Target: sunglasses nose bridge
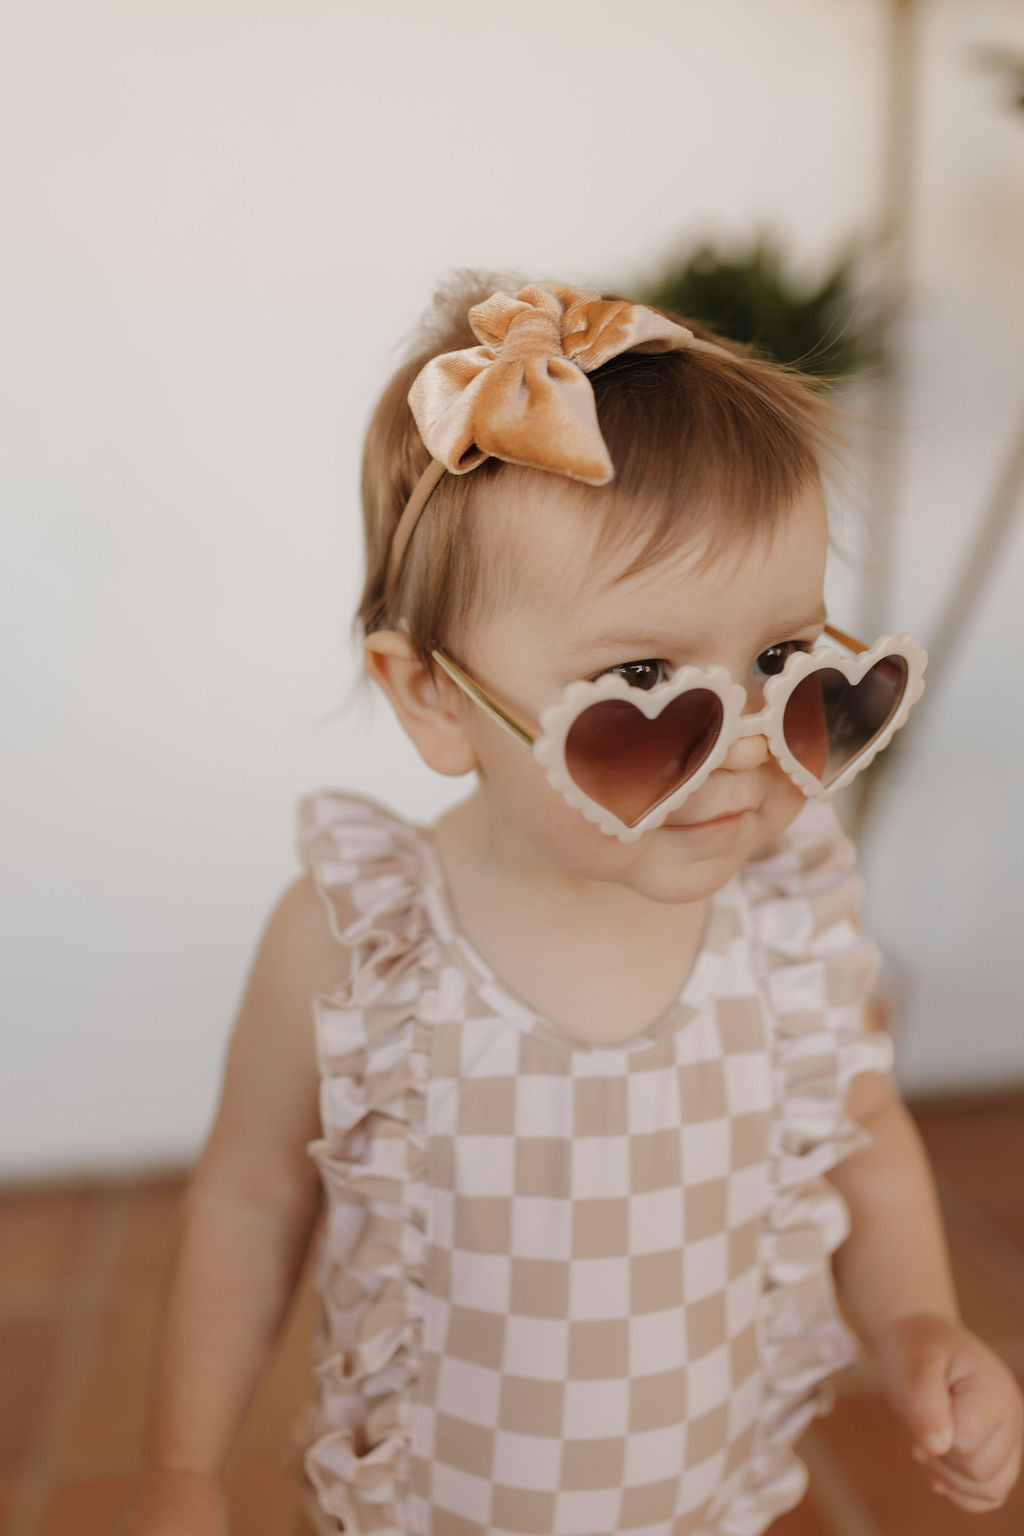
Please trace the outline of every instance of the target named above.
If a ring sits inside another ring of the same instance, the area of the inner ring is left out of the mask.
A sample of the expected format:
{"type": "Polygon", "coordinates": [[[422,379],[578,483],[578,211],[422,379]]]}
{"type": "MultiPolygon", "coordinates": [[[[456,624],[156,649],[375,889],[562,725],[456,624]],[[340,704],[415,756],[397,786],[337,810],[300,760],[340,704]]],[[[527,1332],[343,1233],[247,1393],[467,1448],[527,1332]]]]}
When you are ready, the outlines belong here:
{"type": "Polygon", "coordinates": [[[759,710],[740,715],[726,732],[727,750],[720,766],[729,772],[748,772],[760,766],[767,758],[771,752],[768,730],[769,711],[766,706],[759,710]]]}
{"type": "Polygon", "coordinates": [[[750,713],[745,713],[740,716],[736,724],[734,736],[736,740],[757,735],[768,735],[769,727],[772,713],[771,706],[765,704],[760,710],[750,713]]]}

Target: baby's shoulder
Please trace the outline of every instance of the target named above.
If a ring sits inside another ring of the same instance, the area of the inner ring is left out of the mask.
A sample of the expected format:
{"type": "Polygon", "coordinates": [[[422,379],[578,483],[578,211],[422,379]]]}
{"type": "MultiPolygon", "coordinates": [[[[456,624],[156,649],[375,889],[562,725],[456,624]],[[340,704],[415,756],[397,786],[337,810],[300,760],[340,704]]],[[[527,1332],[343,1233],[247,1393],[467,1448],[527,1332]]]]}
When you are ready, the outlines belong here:
{"type": "Polygon", "coordinates": [[[212,1144],[243,1149],[232,1165],[244,1164],[246,1185],[264,1194],[283,1178],[290,1190],[305,1184],[307,1171],[306,1145],[319,1127],[317,1108],[319,1072],[315,1034],[309,1023],[316,998],[346,984],[349,959],[332,934],[317,888],[309,875],[293,881],[275,903],[260,938],[231,1036],[219,1109],[212,1144]]]}
{"type": "Polygon", "coordinates": [[[313,873],[307,870],[289,884],[272,909],[259,945],[258,968],[279,1005],[308,1009],[312,997],[333,991],[347,980],[351,963],[349,951],[339,942],[333,927],[334,910],[329,910],[313,873]]]}

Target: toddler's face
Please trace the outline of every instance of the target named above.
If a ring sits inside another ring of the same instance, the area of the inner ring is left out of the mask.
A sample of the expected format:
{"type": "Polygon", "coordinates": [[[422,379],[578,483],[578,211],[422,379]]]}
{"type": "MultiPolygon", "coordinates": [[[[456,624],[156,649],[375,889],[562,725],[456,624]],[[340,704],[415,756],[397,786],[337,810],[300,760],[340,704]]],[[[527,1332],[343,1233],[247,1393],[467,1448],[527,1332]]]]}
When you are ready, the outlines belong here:
{"type": "MultiPolygon", "coordinates": [[[[703,562],[704,545],[688,544],[637,575],[617,580],[628,556],[596,558],[585,506],[540,475],[516,498],[496,494],[478,512],[513,566],[515,599],[505,611],[475,623],[461,641],[455,659],[517,718],[535,731],[541,709],[557,701],[568,683],[613,669],[638,686],[651,686],[686,664],[724,666],[747,691],[749,712],[761,709],[763,684],[794,649],[809,649],[824,625],[823,586],[828,527],[820,485],[810,484],[768,535],[729,546],[703,562]]],[[[657,901],[698,901],[720,887],[757,848],[780,833],[801,809],[805,799],[773,759],[762,736],[736,741],[722,764],[661,826],[626,844],[606,835],[565,802],[528,750],[461,694],[455,700],[477,756],[481,780],[479,794],[494,852],[533,879],[613,881],[657,901]]]]}

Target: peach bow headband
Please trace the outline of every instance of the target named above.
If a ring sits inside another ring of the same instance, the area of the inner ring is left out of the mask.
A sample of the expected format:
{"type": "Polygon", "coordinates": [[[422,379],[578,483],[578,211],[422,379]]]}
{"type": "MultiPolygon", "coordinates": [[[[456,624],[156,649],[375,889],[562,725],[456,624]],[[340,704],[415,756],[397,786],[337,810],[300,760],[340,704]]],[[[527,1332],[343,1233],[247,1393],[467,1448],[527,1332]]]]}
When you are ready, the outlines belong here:
{"type": "Polygon", "coordinates": [[[593,485],[607,484],[615,474],[598,422],[594,394],[586,375],[624,352],[660,353],[696,349],[732,357],[725,349],[695,337],[693,332],[647,307],[624,300],[603,300],[598,292],[538,282],[512,295],[499,291],[469,310],[468,319],[481,345],[439,355],[428,362],[415,379],[408,396],[413,417],[433,460],[417,483],[398,523],[389,556],[388,585],[396,578],[415,525],[444,473],[465,474],[490,457],[555,473],[593,485]]]}

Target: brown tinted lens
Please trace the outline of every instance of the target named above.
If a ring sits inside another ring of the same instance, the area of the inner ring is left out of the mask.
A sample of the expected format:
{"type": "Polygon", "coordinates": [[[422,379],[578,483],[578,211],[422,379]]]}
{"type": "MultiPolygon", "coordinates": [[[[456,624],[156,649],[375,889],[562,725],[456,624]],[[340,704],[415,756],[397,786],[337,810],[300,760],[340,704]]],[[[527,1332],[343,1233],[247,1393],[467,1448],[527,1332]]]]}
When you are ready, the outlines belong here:
{"type": "Polygon", "coordinates": [[[838,670],[826,667],[802,680],[789,696],[784,715],[784,734],[791,753],[826,787],[882,732],[898,708],[907,684],[907,663],[903,657],[893,656],[880,659],[858,684],[853,684],[838,670]]]}
{"type": "Polygon", "coordinates": [[[630,827],[687,781],[704,764],[721,730],[723,707],[717,693],[698,687],[676,696],[655,719],[650,719],[626,699],[606,699],[589,706],[574,721],[565,743],[566,766],[574,782],[592,799],[630,827]]]}

